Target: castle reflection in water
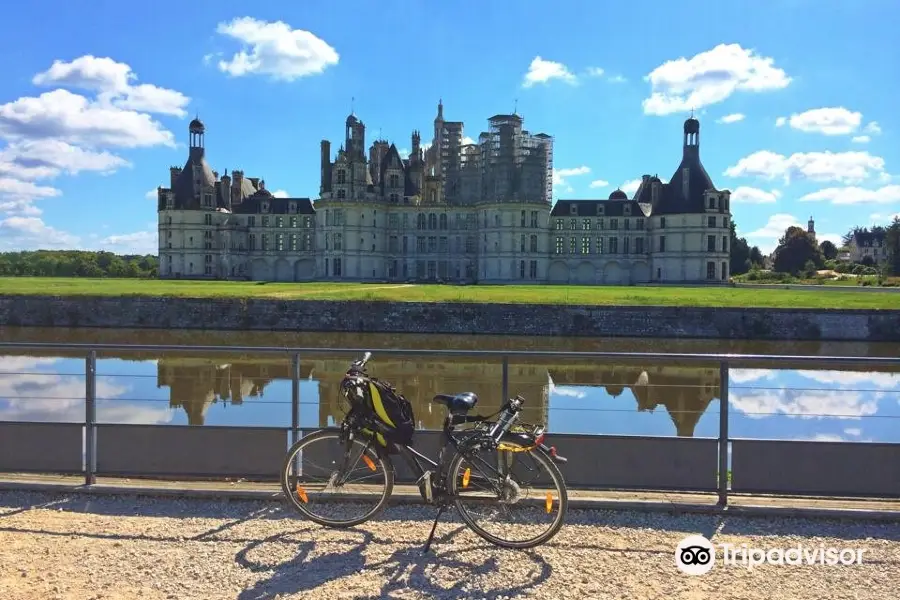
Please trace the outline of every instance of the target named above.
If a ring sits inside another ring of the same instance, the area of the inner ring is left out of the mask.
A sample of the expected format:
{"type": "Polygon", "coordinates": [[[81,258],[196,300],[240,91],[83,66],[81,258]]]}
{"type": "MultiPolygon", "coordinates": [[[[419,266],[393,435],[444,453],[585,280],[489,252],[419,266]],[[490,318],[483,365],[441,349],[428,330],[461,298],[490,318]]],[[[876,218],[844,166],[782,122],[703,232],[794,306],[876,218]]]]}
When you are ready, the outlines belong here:
{"type": "MultiPolygon", "coordinates": [[[[525,422],[548,422],[553,386],[597,386],[614,399],[630,389],[636,401],[635,411],[652,411],[664,407],[669,414],[678,436],[692,437],[699,419],[719,393],[719,367],[704,368],[668,366],[600,365],[586,361],[555,364],[539,358],[524,360],[510,358],[508,368],[509,394],[522,394],[526,399],[525,422]]],[[[190,425],[204,425],[206,410],[214,403],[221,402],[236,405],[263,396],[267,387],[276,382],[290,382],[291,366],[289,360],[253,359],[237,360],[178,357],[158,360],[157,385],[170,389],[170,406],[185,410],[190,425]]],[[[423,358],[381,354],[370,364],[370,373],[393,384],[413,402],[418,426],[422,429],[440,429],[444,413],[440,410],[429,410],[428,404],[435,393],[475,392],[480,399],[477,411],[482,414],[496,412],[502,401],[502,363],[481,358],[423,358]]],[[[310,398],[305,385],[301,393],[301,403],[319,402],[319,426],[339,421],[344,413],[338,394],[338,385],[350,361],[349,357],[301,358],[301,379],[318,382],[318,398],[310,398]]],[[[290,402],[290,386],[282,386],[285,396],[265,399],[271,402],[290,402]]],[[[585,410],[603,410],[603,406],[590,405],[583,399],[585,410]]]]}

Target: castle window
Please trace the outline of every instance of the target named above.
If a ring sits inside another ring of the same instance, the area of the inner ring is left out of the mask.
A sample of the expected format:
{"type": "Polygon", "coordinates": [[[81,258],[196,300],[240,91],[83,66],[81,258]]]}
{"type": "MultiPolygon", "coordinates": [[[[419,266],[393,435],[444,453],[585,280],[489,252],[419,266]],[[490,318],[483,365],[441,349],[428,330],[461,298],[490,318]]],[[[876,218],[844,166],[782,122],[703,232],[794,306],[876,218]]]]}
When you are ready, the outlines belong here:
{"type": "Polygon", "coordinates": [[[295,216],[291,216],[290,219],[289,223],[291,228],[297,228],[298,224],[298,218],[295,216]]]}
{"type": "Polygon", "coordinates": [[[442,230],[447,230],[448,228],[448,219],[446,214],[441,214],[439,218],[439,229],[442,230]]]}
{"type": "Polygon", "coordinates": [[[610,229],[613,230],[618,230],[618,219],[614,218],[613,218],[611,219],[610,220],[610,229]]]}
{"type": "Polygon", "coordinates": [[[597,215],[604,215],[604,208],[603,204],[598,204],[597,207],[597,215]]]}
{"type": "Polygon", "coordinates": [[[665,252],[666,250],[666,240],[665,236],[660,236],[659,241],[659,252],[665,252]]]}
{"type": "Polygon", "coordinates": [[[573,218],[570,221],[570,229],[572,230],[576,230],[577,228],[577,219],[573,218]]]}
{"type": "Polygon", "coordinates": [[[597,229],[599,230],[603,230],[605,226],[604,221],[603,219],[597,219],[597,229]]]}
{"type": "Polygon", "coordinates": [[[666,227],[666,219],[665,217],[661,217],[660,220],[660,228],[662,229],[666,227]]]}
{"type": "Polygon", "coordinates": [[[715,207],[715,200],[713,197],[709,197],[708,200],[708,208],[710,209],[714,209],[715,207]]]}
{"type": "Polygon", "coordinates": [[[526,211],[522,210],[524,211],[521,211],[521,219],[520,226],[524,228],[526,225],[526,211]]]}
{"type": "Polygon", "coordinates": [[[276,234],[276,250],[280,252],[285,250],[284,249],[284,234],[278,233],[280,234],[276,234]]]}
{"type": "Polygon", "coordinates": [[[212,215],[208,213],[204,215],[204,219],[205,225],[209,226],[212,225],[212,215]]]}
{"type": "Polygon", "coordinates": [[[295,202],[291,202],[289,205],[289,212],[292,213],[296,213],[297,211],[297,203],[295,202]]]}
{"type": "Polygon", "coordinates": [[[525,264],[526,264],[524,260],[520,260],[519,278],[521,279],[525,279],[525,264]]]}
{"type": "Polygon", "coordinates": [[[716,251],[716,241],[715,236],[711,235],[709,235],[707,241],[707,251],[712,252],[716,251]]]}
{"type": "Polygon", "coordinates": [[[556,237],[555,244],[555,253],[558,254],[562,254],[564,249],[564,241],[563,237],[556,237]]]}
{"type": "Polygon", "coordinates": [[[422,230],[426,229],[426,224],[427,218],[425,214],[419,213],[417,216],[417,229],[422,230]]]}
{"type": "Polygon", "coordinates": [[[596,239],[596,253],[599,254],[603,254],[603,237],[599,236],[596,239]]]}
{"type": "Polygon", "coordinates": [[[211,207],[213,203],[212,200],[212,194],[204,194],[204,206],[207,207],[211,207]]]}
{"type": "Polygon", "coordinates": [[[537,228],[538,226],[538,211],[531,211],[531,227],[533,228],[537,228]]]}
{"type": "Polygon", "coordinates": [[[389,197],[391,203],[395,204],[399,203],[399,195],[396,193],[391,193],[389,197]]]}
{"type": "Polygon", "coordinates": [[[623,253],[625,254],[629,254],[630,252],[630,238],[626,237],[623,240],[623,253]]]}
{"type": "Polygon", "coordinates": [[[624,229],[627,230],[625,231],[630,230],[630,223],[631,223],[630,219],[623,219],[624,229]]]}
{"type": "Polygon", "coordinates": [[[263,234],[262,237],[262,247],[261,249],[266,252],[269,248],[269,237],[267,234],[263,234]]]}
{"type": "Polygon", "coordinates": [[[644,228],[644,219],[642,218],[637,218],[635,228],[638,230],[643,230],[644,228]]]}
{"type": "Polygon", "coordinates": [[[709,216],[707,220],[707,226],[710,228],[714,228],[716,225],[715,220],[717,219],[713,216],[709,216]]]}
{"type": "Polygon", "coordinates": [[[530,238],[530,251],[534,253],[538,252],[538,240],[537,235],[531,235],[530,238]]]}
{"type": "Polygon", "coordinates": [[[433,230],[437,229],[437,215],[434,213],[432,213],[428,215],[428,228],[429,230],[433,230]]]}
{"type": "Polygon", "coordinates": [[[252,251],[256,250],[256,235],[254,234],[250,234],[249,239],[248,248],[251,252],[252,251]]]}
{"type": "Polygon", "coordinates": [[[575,237],[571,237],[570,240],[569,253],[572,254],[576,254],[577,250],[577,238],[575,237]]]}
{"type": "Polygon", "coordinates": [[[707,279],[710,280],[715,279],[716,273],[716,266],[714,262],[708,260],[707,265],[707,279]]]}
{"type": "Polygon", "coordinates": [[[584,254],[590,254],[590,238],[588,237],[583,237],[582,240],[582,244],[581,253],[584,254]]]}
{"type": "Polygon", "coordinates": [[[262,205],[262,212],[267,213],[269,212],[269,209],[270,207],[268,202],[263,202],[262,205]]]}
{"type": "Polygon", "coordinates": [[[280,217],[276,217],[276,227],[281,228],[284,226],[284,222],[283,217],[279,216],[280,217]]]}
{"type": "Polygon", "coordinates": [[[557,218],[556,221],[556,230],[563,230],[564,226],[563,219],[557,218]]]}
{"type": "Polygon", "coordinates": [[[635,241],[635,253],[640,254],[644,254],[645,250],[644,249],[644,237],[638,237],[635,241]]]}
{"type": "Polygon", "coordinates": [[[333,275],[338,277],[342,275],[342,262],[341,258],[334,258],[332,262],[333,264],[333,275]]]}
{"type": "Polygon", "coordinates": [[[346,171],[343,169],[339,169],[337,172],[337,179],[336,183],[339,184],[345,184],[346,182],[346,171]]]}
{"type": "Polygon", "coordinates": [[[537,277],[537,262],[536,260],[532,260],[530,261],[529,270],[529,274],[531,279],[536,279],[537,277]]]}
{"type": "Polygon", "coordinates": [[[337,198],[340,199],[346,199],[346,190],[340,188],[337,192],[337,198]]]}
{"type": "Polygon", "coordinates": [[[722,262],[721,265],[721,278],[723,281],[727,280],[728,276],[728,263],[726,262],[722,262]]]}
{"type": "Polygon", "coordinates": [[[587,218],[582,220],[582,229],[587,231],[591,230],[591,220],[587,218]]]}
{"type": "Polygon", "coordinates": [[[297,240],[297,234],[292,233],[291,235],[290,233],[289,244],[289,250],[291,251],[295,251],[298,249],[297,240]]]}
{"type": "Polygon", "coordinates": [[[342,233],[334,233],[333,236],[333,250],[339,251],[343,249],[342,246],[342,233]]]}
{"type": "Polygon", "coordinates": [[[525,234],[521,234],[520,239],[520,252],[525,252],[526,242],[526,238],[525,234]]]}
{"type": "Polygon", "coordinates": [[[727,253],[728,249],[728,236],[722,236],[722,251],[727,253]]]}
{"type": "Polygon", "coordinates": [[[399,175],[395,174],[391,174],[389,178],[389,186],[393,188],[397,188],[400,184],[399,175]]]}
{"type": "Polygon", "coordinates": [[[614,254],[618,253],[618,237],[610,237],[608,245],[609,253],[614,254]]]}
{"type": "Polygon", "coordinates": [[[263,217],[262,218],[262,226],[264,227],[268,227],[269,225],[269,217],[265,216],[263,217]]]}
{"type": "Polygon", "coordinates": [[[577,215],[578,213],[578,207],[577,205],[573,203],[574,204],[570,204],[570,214],[573,215],[577,215]]]}

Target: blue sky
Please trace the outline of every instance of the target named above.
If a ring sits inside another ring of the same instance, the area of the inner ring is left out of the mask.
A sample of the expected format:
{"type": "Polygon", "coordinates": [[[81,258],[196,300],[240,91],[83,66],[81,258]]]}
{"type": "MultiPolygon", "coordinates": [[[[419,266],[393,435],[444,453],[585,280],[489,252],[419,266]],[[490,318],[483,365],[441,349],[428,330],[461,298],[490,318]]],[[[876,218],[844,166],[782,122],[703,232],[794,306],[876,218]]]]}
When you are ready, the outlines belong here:
{"type": "Polygon", "coordinates": [[[517,2],[300,2],[133,3],[98,0],[89,4],[36,0],[9,6],[0,51],[8,59],[0,95],[0,249],[75,247],[155,252],[157,214],[147,192],[168,181],[168,167],[186,161],[187,122],[197,113],[207,125],[207,153],[214,170],[243,169],[247,175],[265,178],[268,189],[302,197],[317,194],[319,141],[327,137],[337,149],[351,105],[367,126],[367,142],[380,134],[407,150],[413,128],[429,141],[438,98],[443,98],[446,118],[466,122],[465,135],[476,138],[489,116],[517,108],[529,130],[555,136],[556,198],[600,198],[649,172],[668,180],[680,160],[682,122],[694,106],[701,121],[701,156],[716,185],[734,192],[733,212],[742,236],[770,251],[785,228],[814,216],[820,237],[836,239],[851,226],[886,222],[900,211],[900,120],[897,115],[899,43],[892,28],[900,9],[893,0],[729,2],[517,2]]]}

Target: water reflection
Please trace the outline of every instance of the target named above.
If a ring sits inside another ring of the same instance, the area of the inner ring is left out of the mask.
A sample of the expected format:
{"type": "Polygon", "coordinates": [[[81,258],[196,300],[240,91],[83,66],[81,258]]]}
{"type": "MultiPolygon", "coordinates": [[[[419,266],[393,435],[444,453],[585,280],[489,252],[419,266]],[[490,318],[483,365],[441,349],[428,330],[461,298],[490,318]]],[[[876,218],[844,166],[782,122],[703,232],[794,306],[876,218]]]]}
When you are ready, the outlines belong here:
{"type": "MultiPolygon", "coordinates": [[[[742,348],[730,341],[616,340],[466,336],[384,336],[365,334],[196,333],[92,330],[34,330],[0,329],[4,341],[218,345],[246,346],[367,347],[376,351],[370,372],[393,383],[413,401],[419,428],[438,429],[444,414],[428,401],[434,394],[468,390],[480,395],[479,413],[495,412],[502,397],[502,364],[500,360],[379,355],[378,347],[645,351],[765,353],[765,344],[748,344],[742,348]]],[[[555,432],[654,435],[717,436],[720,386],[718,366],[626,365],[542,358],[511,359],[509,364],[509,393],[522,393],[528,400],[525,420],[547,422],[555,432]]],[[[288,426],[291,421],[291,369],[288,357],[261,357],[235,353],[206,357],[187,353],[157,356],[127,351],[103,355],[98,360],[97,411],[100,422],[288,426]]],[[[730,431],[735,437],[883,441],[900,441],[900,375],[896,373],[869,373],[829,370],[758,369],[733,369],[730,373],[730,431]]],[[[0,356],[0,420],[81,421],[84,417],[84,362],[82,358],[41,356],[0,356]]],[[[301,356],[301,426],[316,427],[333,423],[343,412],[338,400],[337,385],[352,356],[301,356]]],[[[780,353],[897,355],[897,345],[806,344],[787,350],[779,343],[780,353]]]]}

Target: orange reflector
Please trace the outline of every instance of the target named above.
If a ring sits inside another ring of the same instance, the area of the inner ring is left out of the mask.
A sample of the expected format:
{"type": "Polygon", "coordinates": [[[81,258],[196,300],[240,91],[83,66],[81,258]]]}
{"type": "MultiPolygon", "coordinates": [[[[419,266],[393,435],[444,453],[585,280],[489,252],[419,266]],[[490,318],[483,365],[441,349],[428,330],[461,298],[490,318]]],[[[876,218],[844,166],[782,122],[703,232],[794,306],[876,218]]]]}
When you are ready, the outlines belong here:
{"type": "Polygon", "coordinates": [[[366,455],[363,455],[363,459],[364,461],[371,471],[375,471],[376,470],[376,466],[374,462],[371,458],[366,455]]]}
{"type": "Polygon", "coordinates": [[[471,470],[470,468],[466,468],[463,475],[462,481],[462,485],[464,488],[468,487],[470,479],[471,470]]]}
{"type": "Polygon", "coordinates": [[[553,498],[551,492],[547,492],[546,497],[545,508],[546,506],[546,511],[548,514],[551,512],[553,503],[553,498]]]}
{"type": "Polygon", "coordinates": [[[308,503],[308,498],[306,493],[304,489],[297,482],[296,487],[296,493],[299,499],[301,499],[304,503],[308,503]]]}

